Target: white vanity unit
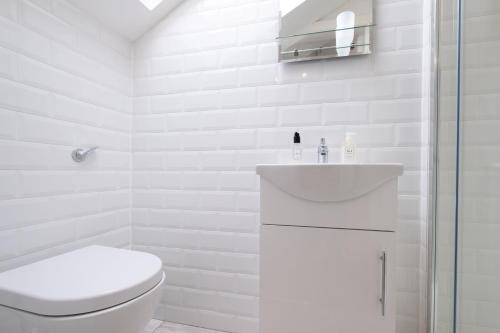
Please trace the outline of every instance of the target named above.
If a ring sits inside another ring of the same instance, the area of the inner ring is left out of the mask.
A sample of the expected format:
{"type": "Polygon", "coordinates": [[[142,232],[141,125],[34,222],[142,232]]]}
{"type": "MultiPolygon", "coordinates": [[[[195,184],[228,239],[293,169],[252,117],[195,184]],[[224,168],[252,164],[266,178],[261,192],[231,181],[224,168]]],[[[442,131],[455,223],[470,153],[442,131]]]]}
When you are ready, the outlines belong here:
{"type": "Polygon", "coordinates": [[[396,164],[358,164],[354,165],[334,164],[288,164],[284,165],[258,165],[257,170],[261,180],[261,218],[260,313],[261,333],[390,333],[395,331],[395,256],[398,207],[397,183],[404,167],[396,164]]]}

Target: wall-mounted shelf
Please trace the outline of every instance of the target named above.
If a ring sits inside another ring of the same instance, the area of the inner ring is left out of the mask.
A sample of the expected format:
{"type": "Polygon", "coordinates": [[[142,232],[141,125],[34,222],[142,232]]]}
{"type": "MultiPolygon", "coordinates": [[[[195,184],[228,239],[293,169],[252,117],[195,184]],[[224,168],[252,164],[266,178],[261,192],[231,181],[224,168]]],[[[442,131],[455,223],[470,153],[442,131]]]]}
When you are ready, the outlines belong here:
{"type": "Polygon", "coordinates": [[[291,62],[320,59],[333,58],[370,54],[373,41],[372,32],[374,25],[374,12],[373,0],[280,0],[280,28],[278,40],[279,44],[279,62],[291,62]]]}
{"type": "Polygon", "coordinates": [[[309,32],[298,34],[283,36],[278,36],[277,39],[285,39],[297,37],[315,35],[327,33],[334,33],[338,31],[353,30],[357,29],[374,27],[376,25],[362,25],[360,26],[355,26],[350,28],[338,29],[332,29],[320,31],[309,32]]]}
{"type": "Polygon", "coordinates": [[[316,32],[309,32],[302,34],[298,34],[278,37],[280,45],[279,58],[281,62],[291,62],[330,58],[371,54],[372,29],[375,25],[365,25],[344,29],[335,29],[316,32]],[[346,32],[353,31],[354,38],[352,44],[339,46],[337,42],[337,37],[340,32],[346,32]],[[348,52],[344,51],[349,48],[348,52]]]}

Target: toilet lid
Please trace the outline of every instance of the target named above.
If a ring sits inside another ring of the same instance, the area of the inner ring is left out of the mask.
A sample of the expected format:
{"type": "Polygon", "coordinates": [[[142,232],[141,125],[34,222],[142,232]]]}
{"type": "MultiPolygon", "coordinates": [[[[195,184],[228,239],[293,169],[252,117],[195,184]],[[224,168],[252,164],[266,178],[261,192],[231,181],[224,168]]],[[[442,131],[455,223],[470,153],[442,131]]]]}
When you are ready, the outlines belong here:
{"type": "Polygon", "coordinates": [[[63,316],[87,313],[109,308],[136,298],[156,286],[162,279],[162,264],[159,258],[151,254],[141,252],[98,246],[91,246],[8,271],[0,274],[0,304],[9,307],[41,315],[52,316],[63,316]]]}

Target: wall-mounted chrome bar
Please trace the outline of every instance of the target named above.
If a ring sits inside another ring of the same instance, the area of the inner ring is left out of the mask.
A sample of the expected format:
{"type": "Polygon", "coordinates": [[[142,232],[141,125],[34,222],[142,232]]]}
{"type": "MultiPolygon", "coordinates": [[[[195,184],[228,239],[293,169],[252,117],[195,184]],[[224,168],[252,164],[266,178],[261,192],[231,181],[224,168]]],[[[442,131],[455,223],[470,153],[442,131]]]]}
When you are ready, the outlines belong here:
{"type": "Polygon", "coordinates": [[[74,150],[71,155],[73,160],[78,163],[84,162],[86,159],[89,153],[93,152],[94,151],[99,147],[97,146],[92,146],[94,147],[86,148],[79,148],[74,150]]]}
{"type": "Polygon", "coordinates": [[[321,51],[334,50],[350,48],[362,47],[367,46],[371,46],[371,44],[353,44],[349,46],[340,47],[334,46],[327,46],[315,48],[305,49],[296,49],[289,51],[282,51],[281,54],[284,55],[300,53],[307,52],[321,51]]]}

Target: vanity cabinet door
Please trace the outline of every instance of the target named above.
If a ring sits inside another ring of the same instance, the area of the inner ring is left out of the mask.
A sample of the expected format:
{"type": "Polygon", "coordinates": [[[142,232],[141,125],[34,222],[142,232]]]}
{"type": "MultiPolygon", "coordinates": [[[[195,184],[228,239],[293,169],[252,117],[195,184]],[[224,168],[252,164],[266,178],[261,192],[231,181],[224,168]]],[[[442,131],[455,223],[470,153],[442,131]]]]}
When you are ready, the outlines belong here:
{"type": "Polygon", "coordinates": [[[261,265],[260,292],[261,333],[391,333],[395,331],[394,269],[395,263],[395,232],[387,232],[263,225],[261,235],[261,265]]]}

